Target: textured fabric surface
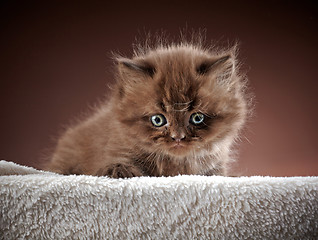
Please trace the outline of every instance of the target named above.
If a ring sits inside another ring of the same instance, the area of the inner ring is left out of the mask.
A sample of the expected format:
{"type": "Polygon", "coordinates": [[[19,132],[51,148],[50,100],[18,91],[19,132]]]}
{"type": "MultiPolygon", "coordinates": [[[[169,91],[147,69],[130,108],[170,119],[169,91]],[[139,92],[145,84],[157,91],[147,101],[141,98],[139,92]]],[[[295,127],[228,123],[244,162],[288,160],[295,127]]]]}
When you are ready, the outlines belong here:
{"type": "Polygon", "coordinates": [[[127,179],[112,179],[105,177],[81,176],[66,176],[40,171],[4,161],[0,161],[0,239],[166,239],[318,239],[318,177],[293,177],[285,178],[263,177],[244,177],[236,178],[215,176],[209,177],[204,176],[146,177],[127,179]]]}

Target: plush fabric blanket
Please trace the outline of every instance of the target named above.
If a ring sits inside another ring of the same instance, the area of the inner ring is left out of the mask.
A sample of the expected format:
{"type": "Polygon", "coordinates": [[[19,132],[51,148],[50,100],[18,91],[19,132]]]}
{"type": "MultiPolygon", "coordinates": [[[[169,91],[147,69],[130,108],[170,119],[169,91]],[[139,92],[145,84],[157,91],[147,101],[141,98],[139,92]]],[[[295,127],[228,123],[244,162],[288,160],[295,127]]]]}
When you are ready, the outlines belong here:
{"type": "Polygon", "coordinates": [[[127,179],[111,179],[107,177],[79,176],[66,176],[40,171],[4,161],[0,161],[0,239],[185,239],[318,239],[318,177],[291,177],[285,178],[263,177],[241,177],[237,178],[216,176],[208,177],[204,176],[146,177],[127,179]]]}

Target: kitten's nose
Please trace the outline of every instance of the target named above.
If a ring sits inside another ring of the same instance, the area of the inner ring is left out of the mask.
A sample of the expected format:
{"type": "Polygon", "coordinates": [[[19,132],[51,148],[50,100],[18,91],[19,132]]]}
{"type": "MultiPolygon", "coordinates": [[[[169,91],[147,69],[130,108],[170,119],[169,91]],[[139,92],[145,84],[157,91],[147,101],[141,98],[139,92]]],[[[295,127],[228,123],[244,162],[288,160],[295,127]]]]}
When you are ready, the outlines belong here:
{"type": "Polygon", "coordinates": [[[179,143],[180,142],[185,139],[185,135],[182,133],[180,134],[172,134],[171,136],[172,140],[173,140],[179,143]]]}

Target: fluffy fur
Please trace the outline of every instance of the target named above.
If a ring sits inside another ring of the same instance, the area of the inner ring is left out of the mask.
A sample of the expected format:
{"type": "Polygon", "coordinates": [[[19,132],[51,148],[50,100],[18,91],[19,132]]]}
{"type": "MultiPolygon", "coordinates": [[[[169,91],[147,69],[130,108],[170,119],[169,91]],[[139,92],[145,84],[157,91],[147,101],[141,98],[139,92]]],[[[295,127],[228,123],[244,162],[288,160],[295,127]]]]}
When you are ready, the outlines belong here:
{"type": "Polygon", "coordinates": [[[245,79],[238,74],[236,55],[236,47],[225,50],[216,50],[212,48],[205,48],[198,44],[182,42],[178,44],[168,44],[155,47],[136,50],[134,56],[130,59],[122,57],[116,57],[117,66],[116,81],[110,99],[97,110],[94,115],[75,126],[70,127],[59,140],[54,154],[47,169],[53,171],[64,174],[85,174],[116,177],[114,178],[141,176],[174,176],[180,174],[215,175],[226,175],[232,145],[245,121],[248,110],[245,92],[245,79]]]}

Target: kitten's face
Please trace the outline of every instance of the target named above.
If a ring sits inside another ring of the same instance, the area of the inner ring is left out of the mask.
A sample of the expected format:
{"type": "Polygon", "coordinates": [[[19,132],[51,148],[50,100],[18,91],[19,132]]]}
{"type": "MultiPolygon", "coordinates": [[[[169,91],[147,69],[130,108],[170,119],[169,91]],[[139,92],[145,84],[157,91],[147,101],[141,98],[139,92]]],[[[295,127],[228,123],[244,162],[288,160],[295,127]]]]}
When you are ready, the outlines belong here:
{"type": "Polygon", "coordinates": [[[121,70],[121,75],[124,79],[119,86],[119,95],[118,112],[120,121],[125,124],[125,131],[142,147],[148,150],[170,155],[176,157],[184,157],[212,147],[214,143],[232,135],[234,136],[244,121],[245,109],[245,104],[234,81],[224,78],[229,77],[235,78],[232,71],[228,77],[231,64],[227,62],[229,57],[218,57],[208,56],[200,52],[185,51],[184,49],[175,49],[174,52],[158,53],[154,52],[144,59],[124,63],[121,70]]]}

